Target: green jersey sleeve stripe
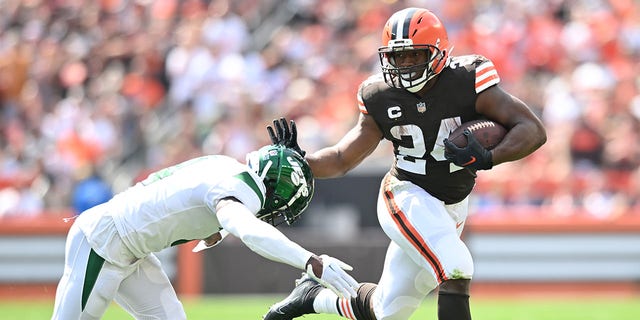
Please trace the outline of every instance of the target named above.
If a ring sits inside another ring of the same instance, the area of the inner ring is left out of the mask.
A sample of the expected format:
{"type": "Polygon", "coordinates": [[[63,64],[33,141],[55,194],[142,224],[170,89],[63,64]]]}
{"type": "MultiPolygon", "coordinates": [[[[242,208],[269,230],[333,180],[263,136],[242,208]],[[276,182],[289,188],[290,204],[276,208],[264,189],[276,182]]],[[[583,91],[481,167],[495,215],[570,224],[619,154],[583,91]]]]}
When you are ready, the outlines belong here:
{"type": "Polygon", "coordinates": [[[251,176],[248,172],[243,172],[241,173],[236,175],[235,177],[246,183],[257,195],[260,201],[260,202],[261,207],[264,203],[264,197],[260,189],[253,178],[251,176]]]}

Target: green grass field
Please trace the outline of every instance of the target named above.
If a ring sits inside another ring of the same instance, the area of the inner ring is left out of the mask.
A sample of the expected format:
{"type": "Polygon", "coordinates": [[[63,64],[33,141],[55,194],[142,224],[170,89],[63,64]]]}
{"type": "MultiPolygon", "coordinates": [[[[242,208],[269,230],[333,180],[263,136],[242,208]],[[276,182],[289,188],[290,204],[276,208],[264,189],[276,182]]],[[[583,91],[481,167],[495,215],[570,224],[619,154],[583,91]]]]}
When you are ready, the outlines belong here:
{"type": "MultiPolygon", "coordinates": [[[[546,298],[518,298],[510,299],[498,299],[480,298],[471,300],[473,319],[479,320],[640,320],[640,298],[546,298]]],[[[241,320],[260,319],[270,305],[285,296],[213,296],[196,300],[183,300],[187,312],[188,318],[192,320],[213,320],[217,319],[232,320],[241,320]]],[[[6,320],[41,320],[50,318],[52,309],[52,301],[12,301],[2,300],[0,304],[0,318],[6,320]]],[[[411,319],[420,320],[436,319],[436,307],[434,299],[428,298],[411,319]]],[[[106,313],[104,320],[120,320],[133,319],[115,304],[106,313]]],[[[329,320],[344,319],[337,316],[323,315],[308,315],[303,319],[314,320],[329,320]]]]}

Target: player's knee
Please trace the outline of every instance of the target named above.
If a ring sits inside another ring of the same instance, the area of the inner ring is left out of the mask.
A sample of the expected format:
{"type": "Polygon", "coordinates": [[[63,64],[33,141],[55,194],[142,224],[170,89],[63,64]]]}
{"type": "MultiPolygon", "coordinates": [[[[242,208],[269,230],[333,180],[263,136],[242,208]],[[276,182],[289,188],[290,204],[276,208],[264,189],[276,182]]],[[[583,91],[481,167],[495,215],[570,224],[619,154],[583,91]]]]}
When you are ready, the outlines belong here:
{"type": "Polygon", "coordinates": [[[371,283],[362,283],[358,289],[356,298],[352,298],[352,305],[354,305],[354,314],[357,320],[376,320],[371,301],[374,292],[378,285],[371,283]]]}
{"type": "Polygon", "coordinates": [[[453,294],[464,295],[469,296],[470,283],[471,279],[449,279],[441,283],[439,287],[439,294],[453,294]]]}
{"type": "Polygon", "coordinates": [[[470,279],[474,273],[474,269],[473,258],[465,243],[455,234],[450,234],[443,237],[439,244],[437,249],[453,252],[444,257],[442,262],[446,272],[448,279],[470,279]]]}

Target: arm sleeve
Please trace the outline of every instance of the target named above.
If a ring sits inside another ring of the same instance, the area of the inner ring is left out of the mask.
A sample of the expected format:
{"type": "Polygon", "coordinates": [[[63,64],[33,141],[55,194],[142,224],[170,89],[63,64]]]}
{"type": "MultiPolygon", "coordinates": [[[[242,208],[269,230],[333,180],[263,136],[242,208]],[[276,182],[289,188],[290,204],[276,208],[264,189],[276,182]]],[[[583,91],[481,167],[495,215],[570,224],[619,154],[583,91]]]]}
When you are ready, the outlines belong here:
{"type": "Polygon", "coordinates": [[[228,202],[217,209],[217,218],[223,228],[238,238],[253,251],[268,259],[290,265],[304,271],[306,263],[313,254],[288,238],[273,226],[263,221],[258,219],[241,203],[234,201],[228,202]]]}

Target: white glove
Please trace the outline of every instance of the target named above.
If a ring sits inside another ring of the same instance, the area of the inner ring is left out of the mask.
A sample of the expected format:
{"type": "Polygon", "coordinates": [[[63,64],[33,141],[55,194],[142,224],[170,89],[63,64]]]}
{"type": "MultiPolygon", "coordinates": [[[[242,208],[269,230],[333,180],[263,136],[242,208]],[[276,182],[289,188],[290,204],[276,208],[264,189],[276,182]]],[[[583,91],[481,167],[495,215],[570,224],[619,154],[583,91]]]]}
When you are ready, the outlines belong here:
{"type": "Polygon", "coordinates": [[[353,267],[335,258],[325,255],[321,255],[319,260],[322,264],[322,274],[318,277],[313,270],[313,262],[306,265],[306,273],[313,279],[319,283],[335,292],[338,296],[345,297],[356,297],[357,293],[356,291],[359,285],[357,281],[344,271],[349,271],[353,270],[353,267]]]}

